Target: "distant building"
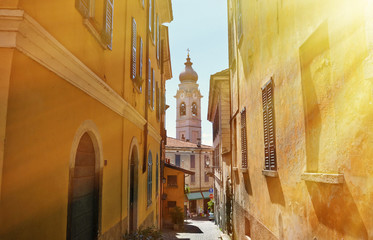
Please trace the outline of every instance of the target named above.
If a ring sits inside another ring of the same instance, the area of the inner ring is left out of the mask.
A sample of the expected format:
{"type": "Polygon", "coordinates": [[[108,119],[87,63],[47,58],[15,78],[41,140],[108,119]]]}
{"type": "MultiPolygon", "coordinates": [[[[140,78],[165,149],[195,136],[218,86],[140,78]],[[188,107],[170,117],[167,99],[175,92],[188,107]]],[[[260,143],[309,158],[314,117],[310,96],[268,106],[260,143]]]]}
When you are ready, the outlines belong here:
{"type": "Polygon", "coordinates": [[[231,174],[232,170],[231,159],[230,119],[230,114],[229,69],[226,69],[222,71],[211,75],[210,80],[209,98],[208,107],[208,120],[212,123],[213,143],[214,151],[212,165],[214,180],[214,205],[215,209],[214,214],[216,221],[222,230],[231,233],[232,231],[232,203],[233,203],[231,187],[231,174]]]}
{"type": "Polygon", "coordinates": [[[159,228],[160,212],[160,160],[164,158],[162,147],[165,141],[164,118],[164,107],[165,80],[172,78],[167,26],[161,25],[173,20],[171,0],[138,0],[124,1],[102,0],[60,0],[50,1],[38,0],[30,1],[21,0],[17,1],[0,1],[0,191],[0,239],[120,239],[123,233],[134,231],[140,227],[154,226],[159,228]]]}
{"type": "Polygon", "coordinates": [[[194,175],[194,172],[185,169],[168,163],[164,163],[162,185],[163,183],[162,206],[162,225],[165,227],[173,225],[171,217],[170,212],[173,208],[177,206],[184,210],[184,203],[186,199],[185,184],[185,175],[194,175]]]}
{"type": "Polygon", "coordinates": [[[199,90],[199,86],[197,82],[198,78],[198,74],[193,70],[189,52],[185,64],[185,70],[179,74],[179,78],[180,82],[179,87],[175,96],[177,105],[176,118],[176,139],[167,137],[166,154],[166,159],[171,163],[181,167],[195,172],[195,175],[187,176],[185,183],[190,188],[190,192],[187,196],[189,201],[184,208],[189,208],[191,214],[199,214],[207,212],[207,203],[210,199],[208,190],[213,187],[213,179],[206,173],[211,172],[210,163],[212,156],[213,147],[201,144],[201,100],[202,96],[199,90]]]}
{"type": "Polygon", "coordinates": [[[294,0],[284,1],[228,0],[229,64],[231,107],[230,115],[232,150],[232,181],[234,197],[233,210],[233,239],[373,239],[373,146],[373,22],[372,1],[304,1],[294,0]]]}
{"type": "Polygon", "coordinates": [[[203,145],[199,146],[195,143],[187,142],[168,137],[167,139],[166,152],[166,161],[179,167],[195,172],[195,174],[193,175],[186,176],[185,184],[191,192],[186,195],[188,201],[184,207],[189,208],[190,213],[194,215],[207,212],[207,202],[210,201],[209,194],[209,189],[213,188],[213,179],[209,173],[211,170],[211,162],[213,149],[211,146],[203,145]]]}

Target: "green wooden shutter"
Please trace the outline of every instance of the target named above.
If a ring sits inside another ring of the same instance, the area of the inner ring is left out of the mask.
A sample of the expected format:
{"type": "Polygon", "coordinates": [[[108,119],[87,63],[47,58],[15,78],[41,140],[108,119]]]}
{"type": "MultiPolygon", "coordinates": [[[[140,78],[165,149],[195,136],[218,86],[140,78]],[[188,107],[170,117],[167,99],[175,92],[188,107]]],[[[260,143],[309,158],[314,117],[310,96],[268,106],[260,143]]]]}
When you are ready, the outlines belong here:
{"type": "Polygon", "coordinates": [[[247,137],[246,120],[246,108],[244,108],[241,113],[241,144],[242,162],[242,168],[247,168],[247,137]]]}
{"type": "MultiPolygon", "coordinates": [[[[137,39],[136,22],[134,18],[132,18],[132,40],[131,57],[131,78],[134,79],[136,78],[136,55],[137,39]]],[[[140,56],[141,58],[141,55],[140,56]]]]}
{"type": "Polygon", "coordinates": [[[114,4],[114,0],[106,0],[106,5],[105,3],[106,8],[105,25],[105,42],[110,50],[111,48],[112,50],[112,41],[113,23],[114,4]]]}

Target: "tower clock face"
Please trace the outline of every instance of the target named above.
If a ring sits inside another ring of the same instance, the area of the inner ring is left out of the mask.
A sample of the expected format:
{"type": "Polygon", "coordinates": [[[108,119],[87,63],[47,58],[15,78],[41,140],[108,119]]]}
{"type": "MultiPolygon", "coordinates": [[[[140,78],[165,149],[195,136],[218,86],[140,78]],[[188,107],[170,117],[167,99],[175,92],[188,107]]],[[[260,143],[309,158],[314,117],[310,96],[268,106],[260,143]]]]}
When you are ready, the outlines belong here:
{"type": "Polygon", "coordinates": [[[184,98],[184,94],[183,92],[180,96],[181,100],[182,99],[184,98]]]}

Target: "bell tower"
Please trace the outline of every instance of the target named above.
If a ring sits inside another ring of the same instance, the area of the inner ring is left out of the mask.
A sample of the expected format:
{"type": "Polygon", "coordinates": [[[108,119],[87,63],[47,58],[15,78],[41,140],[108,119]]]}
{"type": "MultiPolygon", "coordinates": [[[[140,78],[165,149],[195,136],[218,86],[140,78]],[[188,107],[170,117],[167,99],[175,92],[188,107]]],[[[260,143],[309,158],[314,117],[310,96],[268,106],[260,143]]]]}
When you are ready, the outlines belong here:
{"type": "Polygon", "coordinates": [[[179,88],[175,96],[176,100],[177,108],[176,115],[176,138],[181,140],[188,141],[198,144],[198,140],[201,139],[201,100],[202,96],[198,88],[197,79],[198,81],[198,75],[193,69],[191,60],[189,56],[189,49],[188,54],[186,59],[184,72],[180,73],[179,78],[180,81],[179,88]]]}

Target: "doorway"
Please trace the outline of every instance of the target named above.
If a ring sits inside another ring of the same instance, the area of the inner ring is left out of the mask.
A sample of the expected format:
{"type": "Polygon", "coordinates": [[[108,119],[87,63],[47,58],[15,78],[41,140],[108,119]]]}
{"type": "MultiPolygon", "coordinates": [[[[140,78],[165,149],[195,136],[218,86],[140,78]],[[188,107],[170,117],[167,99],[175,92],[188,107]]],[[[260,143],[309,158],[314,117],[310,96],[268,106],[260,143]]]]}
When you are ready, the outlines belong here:
{"type": "Polygon", "coordinates": [[[90,136],[86,131],[80,139],[76,152],[74,168],[70,170],[69,202],[68,211],[68,220],[67,239],[73,240],[78,239],[97,239],[99,230],[98,224],[99,218],[99,167],[96,160],[96,155],[93,143],[90,136]]]}
{"type": "Polygon", "coordinates": [[[131,233],[137,230],[137,209],[138,189],[138,157],[137,150],[136,146],[134,146],[132,152],[130,162],[130,177],[129,186],[130,190],[129,213],[129,230],[131,233]]]}

